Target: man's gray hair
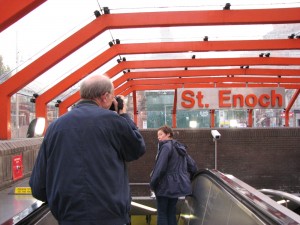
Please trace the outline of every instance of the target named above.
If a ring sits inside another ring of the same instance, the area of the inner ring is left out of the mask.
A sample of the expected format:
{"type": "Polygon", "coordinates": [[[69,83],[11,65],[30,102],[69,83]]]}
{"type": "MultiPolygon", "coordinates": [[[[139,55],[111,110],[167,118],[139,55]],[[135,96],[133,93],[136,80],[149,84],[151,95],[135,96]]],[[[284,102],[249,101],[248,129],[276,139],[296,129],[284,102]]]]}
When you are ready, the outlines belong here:
{"type": "Polygon", "coordinates": [[[94,99],[98,98],[107,92],[110,93],[112,93],[114,88],[112,83],[110,79],[105,75],[98,75],[90,77],[83,81],[80,87],[80,95],[82,99],[94,99]]]}

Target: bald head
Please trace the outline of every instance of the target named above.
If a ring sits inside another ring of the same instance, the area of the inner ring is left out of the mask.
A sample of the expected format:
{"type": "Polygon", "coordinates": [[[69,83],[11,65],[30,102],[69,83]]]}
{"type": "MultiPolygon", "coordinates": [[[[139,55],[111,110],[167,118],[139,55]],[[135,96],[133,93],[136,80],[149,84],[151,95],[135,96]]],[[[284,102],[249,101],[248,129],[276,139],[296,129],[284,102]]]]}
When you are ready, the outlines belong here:
{"type": "Polygon", "coordinates": [[[105,94],[106,93],[113,93],[114,89],[113,85],[110,79],[105,75],[94,75],[96,76],[92,76],[83,81],[80,88],[80,95],[82,99],[96,99],[105,94]]]}

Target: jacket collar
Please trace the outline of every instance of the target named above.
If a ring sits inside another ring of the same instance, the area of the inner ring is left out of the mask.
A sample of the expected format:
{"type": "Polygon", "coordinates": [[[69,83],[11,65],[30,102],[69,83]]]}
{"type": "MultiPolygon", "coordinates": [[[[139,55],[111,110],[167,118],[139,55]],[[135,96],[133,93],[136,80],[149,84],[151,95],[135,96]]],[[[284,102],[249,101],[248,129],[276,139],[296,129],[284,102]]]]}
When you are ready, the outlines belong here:
{"type": "Polygon", "coordinates": [[[98,107],[98,105],[95,101],[86,99],[84,100],[82,100],[77,103],[77,105],[86,104],[90,104],[97,105],[98,107]]]}

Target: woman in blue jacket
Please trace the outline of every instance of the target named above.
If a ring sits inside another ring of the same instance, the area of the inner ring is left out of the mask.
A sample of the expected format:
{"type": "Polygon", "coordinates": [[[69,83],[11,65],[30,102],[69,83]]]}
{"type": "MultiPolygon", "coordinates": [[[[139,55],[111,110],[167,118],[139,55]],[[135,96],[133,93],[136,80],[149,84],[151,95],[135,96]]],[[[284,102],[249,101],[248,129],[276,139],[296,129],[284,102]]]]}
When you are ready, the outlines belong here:
{"type": "Polygon", "coordinates": [[[195,161],[187,154],[185,146],[179,142],[173,139],[173,132],[171,128],[167,126],[163,126],[157,130],[159,145],[154,168],[151,177],[150,186],[156,195],[157,209],[158,212],[157,225],[177,225],[176,214],[176,205],[179,197],[190,195],[192,192],[190,178],[196,173],[197,169],[195,161]]]}

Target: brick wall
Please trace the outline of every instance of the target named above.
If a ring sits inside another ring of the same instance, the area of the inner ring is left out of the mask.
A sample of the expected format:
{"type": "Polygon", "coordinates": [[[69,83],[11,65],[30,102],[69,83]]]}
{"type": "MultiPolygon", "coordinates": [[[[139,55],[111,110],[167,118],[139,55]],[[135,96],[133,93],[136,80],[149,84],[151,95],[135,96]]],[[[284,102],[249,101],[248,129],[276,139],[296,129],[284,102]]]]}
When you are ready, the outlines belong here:
{"type": "Polygon", "coordinates": [[[15,182],[13,179],[12,161],[13,157],[18,155],[22,155],[23,167],[23,177],[29,177],[34,164],[35,159],[37,155],[40,145],[42,141],[42,138],[33,138],[31,139],[23,139],[4,141],[0,141],[0,190],[5,188],[15,182]]]}
{"type": "MultiPolygon", "coordinates": [[[[246,128],[244,129],[217,129],[221,134],[221,139],[217,142],[218,158],[218,170],[224,173],[229,173],[252,186],[258,189],[263,188],[269,188],[300,193],[300,129],[296,128],[286,128],[262,129],[246,128]]],[[[25,177],[29,176],[42,139],[39,138],[5,141],[0,141],[0,189],[3,187],[13,183],[12,177],[11,160],[14,155],[22,154],[23,158],[24,173],[25,177]]],[[[196,160],[199,168],[206,168],[213,169],[215,165],[214,152],[215,146],[209,129],[199,129],[192,130],[178,129],[174,129],[175,134],[175,138],[187,145],[189,154],[196,160]]],[[[149,183],[149,175],[153,166],[157,149],[157,129],[140,130],[146,142],[147,152],[139,160],[128,163],[130,182],[135,183],[149,183]]],[[[132,187],[133,195],[149,195],[149,186],[139,184],[132,187]]]]}
{"type": "MultiPolygon", "coordinates": [[[[217,164],[218,168],[221,172],[231,174],[241,180],[258,189],[264,188],[268,188],[293,192],[300,192],[300,129],[296,128],[285,128],[263,129],[246,128],[244,129],[218,129],[221,135],[221,139],[217,143],[217,153],[218,151],[217,164]]],[[[187,145],[189,154],[196,160],[199,168],[205,168],[214,169],[215,165],[215,160],[214,156],[215,148],[215,144],[211,135],[210,129],[199,129],[194,130],[174,129],[175,134],[175,138],[187,145]]],[[[137,161],[129,163],[130,182],[138,182],[149,183],[149,175],[153,166],[157,149],[157,138],[156,129],[141,130],[146,142],[147,151],[143,157],[137,161]]],[[[137,191],[135,187],[132,192],[137,191]]],[[[146,193],[150,193],[148,189],[146,193]]]]}

